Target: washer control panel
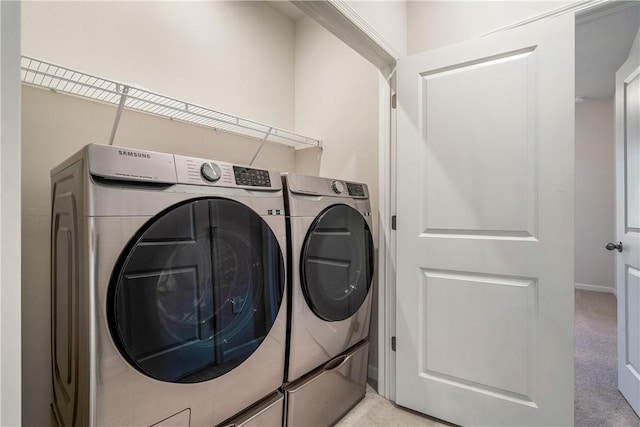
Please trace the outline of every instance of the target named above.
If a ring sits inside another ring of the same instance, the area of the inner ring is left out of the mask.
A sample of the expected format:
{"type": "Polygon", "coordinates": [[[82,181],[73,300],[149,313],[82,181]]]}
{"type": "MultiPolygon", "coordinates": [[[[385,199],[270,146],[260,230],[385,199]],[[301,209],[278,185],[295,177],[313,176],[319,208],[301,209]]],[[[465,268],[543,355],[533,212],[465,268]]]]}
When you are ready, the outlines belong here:
{"type": "Polygon", "coordinates": [[[242,166],[224,162],[178,155],[174,155],[175,161],[175,169],[177,176],[177,182],[181,184],[193,184],[219,187],[238,188],[246,188],[255,190],[272,191],[282,189],[282,184],[279,172],[242,166]]]}
{"type": "Polygon", "coordinates": [[[235,179],[237,185],[245,186],[266,187],[270,187],[271,185],[270,175],[268,170],[256,169],[247,167],[237,166],[233,166],[233,168],[235,179]]]}
{"type": "Polygon", "coordinates": [[[180,155],[96,144],[88,144],[87,149],[87,154],[89,161],[89,173],[94,176],[110,180],[151,182],[167,184],[181,184],[233,188],[240,188],[263,191],[278,191],[283,189],[280,171],[260,169],[220,161],[180,155]]]}

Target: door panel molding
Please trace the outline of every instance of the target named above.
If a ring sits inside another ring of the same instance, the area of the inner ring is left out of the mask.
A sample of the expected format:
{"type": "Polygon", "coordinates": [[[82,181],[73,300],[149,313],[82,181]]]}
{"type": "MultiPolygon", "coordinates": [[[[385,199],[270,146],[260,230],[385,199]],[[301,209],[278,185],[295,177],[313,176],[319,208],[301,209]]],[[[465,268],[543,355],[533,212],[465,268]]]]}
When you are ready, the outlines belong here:
{"type": "Polygon", "coordinates": [[[419,298],[421,306],[421,323],[424,327],[423,340],[419,347],[420,375],[458,387],[536,408],[535,398],[534,375],[535,360],[531,355],[536,353],[535,322],[539,315],[538,298],[538,278],[532,278],[448,270],[420,269],[424,276],[419,298]],[[500,344],[485,352],[475,351],[486,342],[499,342],[500,344]],[[476,356],[469,361],[465,355],[474,352],[476,356]],[[497,365],[503,368],[498,376],[494,370],[497,365]],[[470,300],[474,301],[471,308],[464,303],[470,300]],[[447,324],[447,329],[438,329],[441,324],[447,324]],[[493,318],[490,323],[484,322],[488,318],[493,318]]]}
{"type": "Polygon", "coordinates": [[[574,16],[566,15],[479,39],[403,58],[398,65],[398,208],[397,305],[396,403],[460,425],[567,425],[573,424],[573,200],[574,16]]]}

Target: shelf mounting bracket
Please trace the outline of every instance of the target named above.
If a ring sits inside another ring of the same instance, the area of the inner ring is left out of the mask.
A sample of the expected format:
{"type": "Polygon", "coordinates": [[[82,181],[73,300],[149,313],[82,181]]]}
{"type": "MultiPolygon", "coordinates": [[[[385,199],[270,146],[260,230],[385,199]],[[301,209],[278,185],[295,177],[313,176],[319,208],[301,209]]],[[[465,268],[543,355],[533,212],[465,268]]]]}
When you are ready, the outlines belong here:
{"type": "MultiPolygon", "coordinates": [[[[113,145],[113,144],[119,123],[125,104],[129,89],[129,86],[124,85],[121,94],[116,115],[112,129],[111,136],[110,135],[109,145],[113,145]]],[[[117,91],[121,88],[117,87],[117,91]]]]}
{"type": "Polygon", "coordinates": [[[268,138],[271,134],[274,129],[272,128],[274,127],[270,127],[262,140],[260,145],[258,149],[251,160],[251,161],[248,166],[253,166],[253,164],[258,155],[259,154],[268,138]]]}

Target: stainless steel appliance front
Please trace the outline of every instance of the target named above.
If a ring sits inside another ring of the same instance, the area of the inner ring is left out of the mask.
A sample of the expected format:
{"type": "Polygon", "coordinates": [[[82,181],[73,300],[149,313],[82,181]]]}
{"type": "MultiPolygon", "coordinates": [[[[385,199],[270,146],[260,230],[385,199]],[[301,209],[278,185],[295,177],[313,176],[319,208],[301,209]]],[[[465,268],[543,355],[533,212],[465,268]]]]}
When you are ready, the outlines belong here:
{"type": "Polygon", "coordinates": [[[220,175],[199,169],[209,160],[125,148],[90,145],[52,171],[52,342],[53,408],[60,426],[141,426],[164,425],[171,420],[193,426],[214,426],[273,393],[281,385],[284,368],[286,329],[286,293],[284,288],[286,243],[283,196],[279,173],[216,162],[220,175]]]}
{"type": "Polygon", "coordinates": [[[335,358],[298,380],[285,386],[286,411],[287,427],[320,427],[333,425],[365,396],[367,371],[368,352],[369,342],[365,340],[341,355],[335,358]]]}
{"type": "Polygon", "coordinates": [[[291,242],[290,289],[291,303],[287,382],[294,381],[367,338],[370,323],[374,249],[371,231],[371,211],[366,184],[326,178],[289,174],[283,176],[286,192],[291,242]]]}

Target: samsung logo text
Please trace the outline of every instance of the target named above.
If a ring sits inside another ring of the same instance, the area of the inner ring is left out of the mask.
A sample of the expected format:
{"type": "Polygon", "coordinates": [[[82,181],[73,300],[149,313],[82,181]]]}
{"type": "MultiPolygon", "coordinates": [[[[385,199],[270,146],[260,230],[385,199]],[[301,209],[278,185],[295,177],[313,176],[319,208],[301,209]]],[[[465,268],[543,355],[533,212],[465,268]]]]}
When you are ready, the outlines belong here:
{"type": "Polygon", "coordinates": [[[150,159],[150,154],[146,153],[140,153],[131,151],[119,150],[118,149],[118,154],[121,156],[131,157],[140,158],[145,158],[150,159]]]}

